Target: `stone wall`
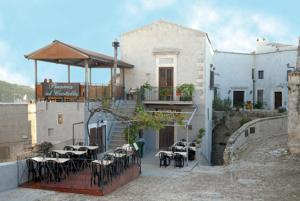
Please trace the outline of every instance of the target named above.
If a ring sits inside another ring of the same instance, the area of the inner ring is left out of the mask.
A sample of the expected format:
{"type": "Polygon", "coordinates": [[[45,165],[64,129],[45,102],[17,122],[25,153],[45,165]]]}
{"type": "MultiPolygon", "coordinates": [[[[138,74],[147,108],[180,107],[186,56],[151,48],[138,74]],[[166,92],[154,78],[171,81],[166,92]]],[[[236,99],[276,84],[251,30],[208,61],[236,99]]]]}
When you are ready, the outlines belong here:
{"type": "Polygon", "coordinates": [[[293,154],[300,153],[300,100],[300,38],[299,36],[299,41],[298,52],[297,61],[296,72],[290,73],[289,76],[289,102],[288,109],[289,107],[288,128],[288,143],[289,151],[293,154]]]}
{"type": "Polygon", "coordinates": [[[32,143],[32,139],[35,139],[35,111],[31,109],[36,107],[34,104],[25,104],[5,103],[1,103],[0,106],[0,162],[15,160],[17,155],[23,152],[25,148],[31,147],[32,143]]]}
{"type": "Polygon", "coordinates": [[[239,153],[246,149],[250,138],[263,138],[266,132],[276,134],[287,133],[287,117],[288,116],[285,115],[281,116],[271,117],[256,119],[245,124],[232,134],[228,141],[223,155],[224,165],[228,165],[229,164],[234,160],[238,158],[239,158],[239,153]]]}

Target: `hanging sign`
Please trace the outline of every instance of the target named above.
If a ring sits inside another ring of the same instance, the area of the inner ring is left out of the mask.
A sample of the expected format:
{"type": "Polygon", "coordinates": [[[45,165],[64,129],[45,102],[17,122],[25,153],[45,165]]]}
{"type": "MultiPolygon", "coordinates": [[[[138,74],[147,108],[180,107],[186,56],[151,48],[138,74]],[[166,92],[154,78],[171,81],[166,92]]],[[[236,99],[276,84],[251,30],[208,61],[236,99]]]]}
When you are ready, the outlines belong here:
{"type": "Polygon", "coordinates": [[[79,88],[80,84],[78,83],[43,83],[43,88],[44,96],[51,96],[74,97],[78,97],[79,95],[79,88]]]}

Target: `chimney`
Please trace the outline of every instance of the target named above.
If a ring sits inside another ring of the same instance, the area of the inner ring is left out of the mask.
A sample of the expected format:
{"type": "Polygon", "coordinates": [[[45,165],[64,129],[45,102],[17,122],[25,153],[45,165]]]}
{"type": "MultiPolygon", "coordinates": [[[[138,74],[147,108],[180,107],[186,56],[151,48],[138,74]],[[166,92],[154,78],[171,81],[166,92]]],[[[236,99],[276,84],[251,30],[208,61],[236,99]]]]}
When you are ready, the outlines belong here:
{"type": "Polygon", "coordinates": [[[299,36],[298,49],[297,59],[296,66],[296,71],[300,72],[300,38],[299,36]]]}

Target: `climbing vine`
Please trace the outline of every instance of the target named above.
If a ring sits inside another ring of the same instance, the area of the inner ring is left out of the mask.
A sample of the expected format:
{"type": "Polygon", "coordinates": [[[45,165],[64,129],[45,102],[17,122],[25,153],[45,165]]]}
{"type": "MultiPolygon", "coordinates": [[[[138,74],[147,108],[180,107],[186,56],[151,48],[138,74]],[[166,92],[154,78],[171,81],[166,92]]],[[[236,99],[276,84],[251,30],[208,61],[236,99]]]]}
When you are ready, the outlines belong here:
{"type": "Polygon", "coordinates": [[[127,127],[124,131],[125,137],[129,142],[131,144],[136,141],[138,135],[141,130],[150,129],[152,129],[158,131],[163,128],[165,127],[165,125],[171,124],[175,123],[181,126],[184,126],[184,120],[187,116],[184,114],[174,113],[154,112],[150,112],[146,111],[143,107],[139,106],[140,107],[137,107],[135,115],[131,118],[131,123],[128,128],[127,127]]]}

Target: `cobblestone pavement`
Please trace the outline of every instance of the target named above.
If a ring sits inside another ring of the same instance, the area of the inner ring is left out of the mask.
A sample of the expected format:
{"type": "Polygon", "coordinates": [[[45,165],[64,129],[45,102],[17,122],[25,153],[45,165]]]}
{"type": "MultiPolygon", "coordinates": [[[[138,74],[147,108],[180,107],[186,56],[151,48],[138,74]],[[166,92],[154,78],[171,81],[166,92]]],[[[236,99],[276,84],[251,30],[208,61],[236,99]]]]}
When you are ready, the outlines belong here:
{"type": "Polygon", "coordinates": [[[286,135],[280,135],[274,136],[270,135],[265,138],[255,141],[255,146],[251,146],[244,152],[241,160],[235,161],[232,165],[225,167],[196,166],[192,171],[181,171],[169,169],[167,170],[157,168],[157,173],[152,175],[148,174],[143,175],[134,181],[121,188],[109,195],[104,197],[97,197],[37,190],[25,189],[20,188],[10,191],[0,193],[0,200],[11,201],[63,201],[72,200],[76,201],[87,200],[111,200],[120,201],[128,200],[139,201],[178,200],[221,201],[222,200],[235,201],[249,200],[264,201],[296,201],[300,200],[300,158],[288,155],[286,151],[286,135]]]}

